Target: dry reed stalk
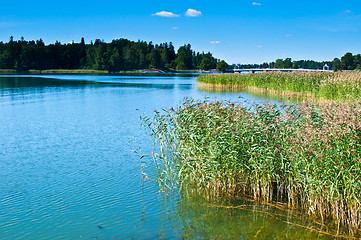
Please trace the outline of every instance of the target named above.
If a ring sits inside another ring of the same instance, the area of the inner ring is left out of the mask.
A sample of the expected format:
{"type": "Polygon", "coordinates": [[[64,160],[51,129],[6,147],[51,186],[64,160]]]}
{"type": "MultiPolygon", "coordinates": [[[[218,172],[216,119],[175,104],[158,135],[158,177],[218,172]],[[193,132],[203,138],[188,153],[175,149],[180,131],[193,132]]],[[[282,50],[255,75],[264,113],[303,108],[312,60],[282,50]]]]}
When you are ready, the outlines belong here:
{"type": "Polygon", "coordinates": [[[308,214],[318,216],[322,221],[333,218],[337,224],[349,227],[350,231],[357,232],[360,227],[361,203],[361,102],[316,104],[312,103],[304,103],[297,106],[287,105],[280,107],[269,105],[256,105],[253,110],[231,102],[213,102],[188,100],[173,113],[157,114],[153,131],[161,140],[172,139],[173,160],[179,171],[176,173],[184,189],[188,185],[194,185],[208,197],[229,195],[227,196],[251,195],[254,200],[263,202],[282,201],[287,203],[288,207],[305,209],[308,214]]]}

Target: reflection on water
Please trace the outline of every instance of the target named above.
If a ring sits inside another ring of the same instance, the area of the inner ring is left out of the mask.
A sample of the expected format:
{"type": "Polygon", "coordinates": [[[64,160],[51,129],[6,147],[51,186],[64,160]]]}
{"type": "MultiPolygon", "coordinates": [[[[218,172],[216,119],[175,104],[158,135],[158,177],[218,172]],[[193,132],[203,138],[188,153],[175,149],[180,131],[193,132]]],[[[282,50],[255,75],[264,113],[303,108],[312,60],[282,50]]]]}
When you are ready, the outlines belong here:
{"type": "Polygon", "coordinates": [[[327,228],[321,224],[310,220],[298,213],[293,211],[281,210],[273,206],[258,204],[247,200],[227,199],[222,198],[215,200],[206,199],[197,194],[191,194],[183,195],[176,207],[176,212],[174,213],[175,221],[180,227],[180,234],[183,239],[316,239],[334,239],[327,232],[327,228]]]}
{"type": "MultiPolygon", "coordinates": [[[[0,239],[144,239],[215,238],[246,239],[256,237],[285,239],[289,236],[297,238],[322,237],[283,222],[272,216],[278,212],[272,208],[239,202],[210,202],[195,196],[189,198],[175,194],[174,198],[163,199],[160,194],[151,154],[153,147],[152,142],[141,127],[140,115],[151,115],[154,109],[174,107],[180,104],[184,96],[202,99],[206,96],[250,102],[262,100],[243,93],[205,93],[197,90],[194,77],[164,76],[40,76],[1,76],[0,82],[0,239]],[[235,206],[242,204],[248,204],[247,209],[222,208],[212,205],[235,206]],[[143,169],[149,178],[142,187],[141,176],[143,169]],[[143,153],[135,154],[131,151],[140,148],[143,153]]],[[[291,220],[287,216],[279,217],[284,221],[291,220]]]]}

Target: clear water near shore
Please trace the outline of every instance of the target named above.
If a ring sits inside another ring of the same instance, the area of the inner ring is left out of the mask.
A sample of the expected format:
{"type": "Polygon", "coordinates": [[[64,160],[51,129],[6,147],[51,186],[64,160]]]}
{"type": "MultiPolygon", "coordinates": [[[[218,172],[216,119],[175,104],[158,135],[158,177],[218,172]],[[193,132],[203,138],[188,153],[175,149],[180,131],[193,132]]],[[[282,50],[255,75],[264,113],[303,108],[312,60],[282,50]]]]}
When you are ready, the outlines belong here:
{"type": "Polygon", "coordinates": [[[316,238],[325,239],[329,236],[287,223],[291,222],[312,228],[318,226],[305,219],[271,207],[237,200],[231,201],[209,201],[196,196],[175,195],[169,198],[163,198],[159,191],[151,157],[147,156],[140,160],[141,154],[151,155],[152,143],[141,126],[140,115],[151,115],[154,109],[168,108],[178,106],[184,97],[190,97],[202,99],[206,96],[242,101],[246,104],[267,99],[253,97],[245,93],[208,93],[197,90],[195,77],[165,76],[14,76],[0,76],[0,239],[166,239],[193,238],[247,239],[255,237],[288,239],[292,238],[305,239],[316,238]],[[145,163],[144,171],[150,178],[141,185],[141,160],[145,163]],[[238,206],[247,205],[243,208],[226,208],[223,206],[238,206]],[[131,151],[137,149],[142,149],[137,155],[131,151]]]}

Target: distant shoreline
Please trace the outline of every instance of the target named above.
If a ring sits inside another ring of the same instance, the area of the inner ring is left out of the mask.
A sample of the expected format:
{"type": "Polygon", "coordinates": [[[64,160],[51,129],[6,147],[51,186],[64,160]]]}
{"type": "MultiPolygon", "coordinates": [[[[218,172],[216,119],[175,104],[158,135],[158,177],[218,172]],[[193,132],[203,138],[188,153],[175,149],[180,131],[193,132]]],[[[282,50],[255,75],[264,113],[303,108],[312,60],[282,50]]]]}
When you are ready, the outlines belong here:
{"type": "Polygon", "coordinates": [[[111,72],[102,70],[82,69],[60,69],[38,70],[25,70],[5,69],[0,69],[0,75],[111,75],[134,74],[165,74],[186,73],[184,74],[191,73],[200,73],[203,71],[197,70],[173,70],[167,71],[156,69],[143,69],[127,71],[111,72]]]}

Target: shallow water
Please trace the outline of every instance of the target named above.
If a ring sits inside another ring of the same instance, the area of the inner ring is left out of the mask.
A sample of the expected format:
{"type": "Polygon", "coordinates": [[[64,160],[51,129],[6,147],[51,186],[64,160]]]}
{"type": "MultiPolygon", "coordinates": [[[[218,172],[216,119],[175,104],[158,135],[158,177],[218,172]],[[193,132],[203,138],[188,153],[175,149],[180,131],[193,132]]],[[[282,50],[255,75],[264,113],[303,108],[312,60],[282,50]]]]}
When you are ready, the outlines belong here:
{"type": "MultiPolygon", "coordinates": [[[[142,239],[217,238],[224,239],[273,238],[288,239],[292,236],[300,239],[323,238],[327,236],[285,223],[287,219],[287,214],[266,206],[250,204],[246,210],[213,207],[217,204],[237,206],[240,202],[212,202],[194,196],[188,197],[176,195],[166,198],[160,194],[151,157],[147,156],[140,159],[142,154],[151,155],[152,143],[141,126],[140,115],[151,115],[154,109],[174,107],[180,104],[184,96],[202,99],[206,96],[241,101],[247,104],[266,99],[253,97],[245,93],[209,93],[197,90],[195,77],[163,76],[144,77],[136,76],[0,76],[0,239],[142,239]],[[145,165],[143,171],[151,178],[141,183],[141,165],[145,165]],[[273,217],[275,213],[282,214],[284,222],[273,217]]],[[[291,221],[310,225],[305,219],[298,218],[291,221]]]]}

